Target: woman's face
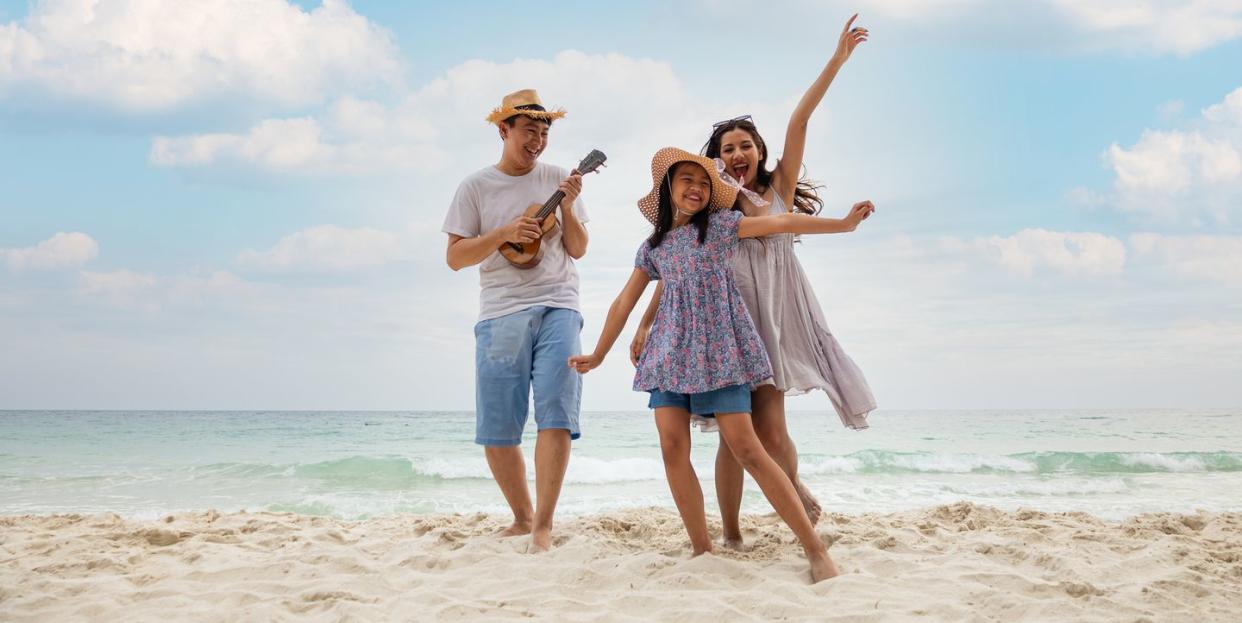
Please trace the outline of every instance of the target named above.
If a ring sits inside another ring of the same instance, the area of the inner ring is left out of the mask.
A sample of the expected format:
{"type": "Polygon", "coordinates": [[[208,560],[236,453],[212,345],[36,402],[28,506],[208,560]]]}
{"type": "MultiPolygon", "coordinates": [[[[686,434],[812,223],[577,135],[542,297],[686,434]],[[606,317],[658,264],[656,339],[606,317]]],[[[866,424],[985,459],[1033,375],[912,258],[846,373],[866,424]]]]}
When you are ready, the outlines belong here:
{"type": "Polygon", "coordinates": [[[750,187],[756,179],[759,161],[762,157],[759,146],[750,133],[740,127],[723,133],[720,138],[720,158],[724,161],[727,172],[735,178],[741,181],[744,186],[750,187]]]}
{"type": "Polygon", "coordinates": [[[711,180],[704,168],[697,163],[689,162],[682,162],[674,166],[670,173],[671,200],[677,210],[684,213],[695,214],[708,206],[711,194],[711,180]]]}

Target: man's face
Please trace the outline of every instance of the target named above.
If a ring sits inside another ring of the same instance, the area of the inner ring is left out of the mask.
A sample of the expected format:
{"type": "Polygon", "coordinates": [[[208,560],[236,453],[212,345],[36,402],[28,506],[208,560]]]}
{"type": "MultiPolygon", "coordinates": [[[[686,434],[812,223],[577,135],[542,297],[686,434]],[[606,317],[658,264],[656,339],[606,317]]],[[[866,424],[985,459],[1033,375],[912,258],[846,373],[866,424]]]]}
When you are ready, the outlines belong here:
{"type": "Polygon", "coordinates": [[[500,130],[504,145],[504,150],[508,159],[526,168],[533,167],[538,158],[546,147],[550,124],[524,116],[519,116],[512,127],[505,123],[500,123],[500,130]]]}

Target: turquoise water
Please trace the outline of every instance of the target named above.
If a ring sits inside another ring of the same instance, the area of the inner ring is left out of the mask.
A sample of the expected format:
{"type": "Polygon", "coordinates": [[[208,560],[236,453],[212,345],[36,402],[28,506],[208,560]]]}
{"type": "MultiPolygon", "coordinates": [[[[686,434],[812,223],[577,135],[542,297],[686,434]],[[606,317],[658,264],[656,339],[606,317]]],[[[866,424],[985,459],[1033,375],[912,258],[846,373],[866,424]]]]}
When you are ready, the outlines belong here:
{"type": "MultiPolygon", "coordinates": [[[[505,511],[504,501],[490,479],[481,449],[472,444],[472,413],[407,412],[98,412],[0,411],[0,514],[110,511],[137,518],[206,508],[289,511],[353,518],[396,513],[505,511]]],[[[867,432],[842,430],[835,415],[791,412],[788,422],[800,452],[802,477],[828,511],[848,513],[885,512],[965,500],[1011,509],[1078,510],[1116,519],[1147,511],[1242,510],[1242,410],[875,412],[867,432]]],[[[566,514],[596,513],[618,508],[655,505],[672,508],[650,413],[584,413],[582,439],[575,444],[559,509],[566,514]]],[[[711,467],[718,438],[695,432],[694,460],[710,504],[715,503],[711,467]]],[[[770,512],[762,494],[750,482],[743,507],[746,512],[770,512]]],[[[534,442],[533,421],[525,445],[529,464],[534,442]]]]}

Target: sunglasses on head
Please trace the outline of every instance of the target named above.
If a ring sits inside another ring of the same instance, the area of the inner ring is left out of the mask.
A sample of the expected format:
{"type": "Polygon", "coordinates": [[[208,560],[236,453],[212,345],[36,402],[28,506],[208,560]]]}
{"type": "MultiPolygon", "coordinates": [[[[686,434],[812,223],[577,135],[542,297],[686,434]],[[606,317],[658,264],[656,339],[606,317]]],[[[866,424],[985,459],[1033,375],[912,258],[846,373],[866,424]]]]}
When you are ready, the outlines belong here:
{"type": "Polygon", "coordinates": [[[752,121],[752,116],[748,114],[740,116],[734,118],[718,122],[712,125],[713,129],[716,129],[720,127],[738,122],[745,121],[752,121]]]}

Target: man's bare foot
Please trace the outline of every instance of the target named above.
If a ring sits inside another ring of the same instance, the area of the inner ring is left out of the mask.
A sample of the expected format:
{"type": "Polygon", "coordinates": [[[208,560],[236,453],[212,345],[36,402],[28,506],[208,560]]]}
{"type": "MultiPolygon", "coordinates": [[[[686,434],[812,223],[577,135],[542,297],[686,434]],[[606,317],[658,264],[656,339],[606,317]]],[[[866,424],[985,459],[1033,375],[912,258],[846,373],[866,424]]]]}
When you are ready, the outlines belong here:
{"type": "Polygon", "coordinates": [[[722,541],[722,545],[724,548],[736,551],[746,551],[746,546],[741,536],[731,537],[726,536],[722,541]]]}
{"type": "Polygon", "coordinates": [[[817,556],[810,558],[811,568],[812,583],[817,583],[838,576],[840,573],[831,557],[825,552],[822,556],[817,556]]]}
{"type": "Polygon", "coordinates": [[[817,500],[803,483],[799,479],[796,485],[797,492],[812,525],[816,525],[822,514],[822,509],[817,500]]]}
{"type": "Polygon", "coordinates": [[[550,529],[541,529],[531,532],[531,541],[527,551],[530,553],[540,553],[548,551],[551,546],[551,534],[550,529]]]}
{"type": "Polygon", "coordinates": [[[531,522],[516,520],[510,526],[496,533],[497,536],[502,537],[509,537],[525,535],[531,533],[531,522]]]}

